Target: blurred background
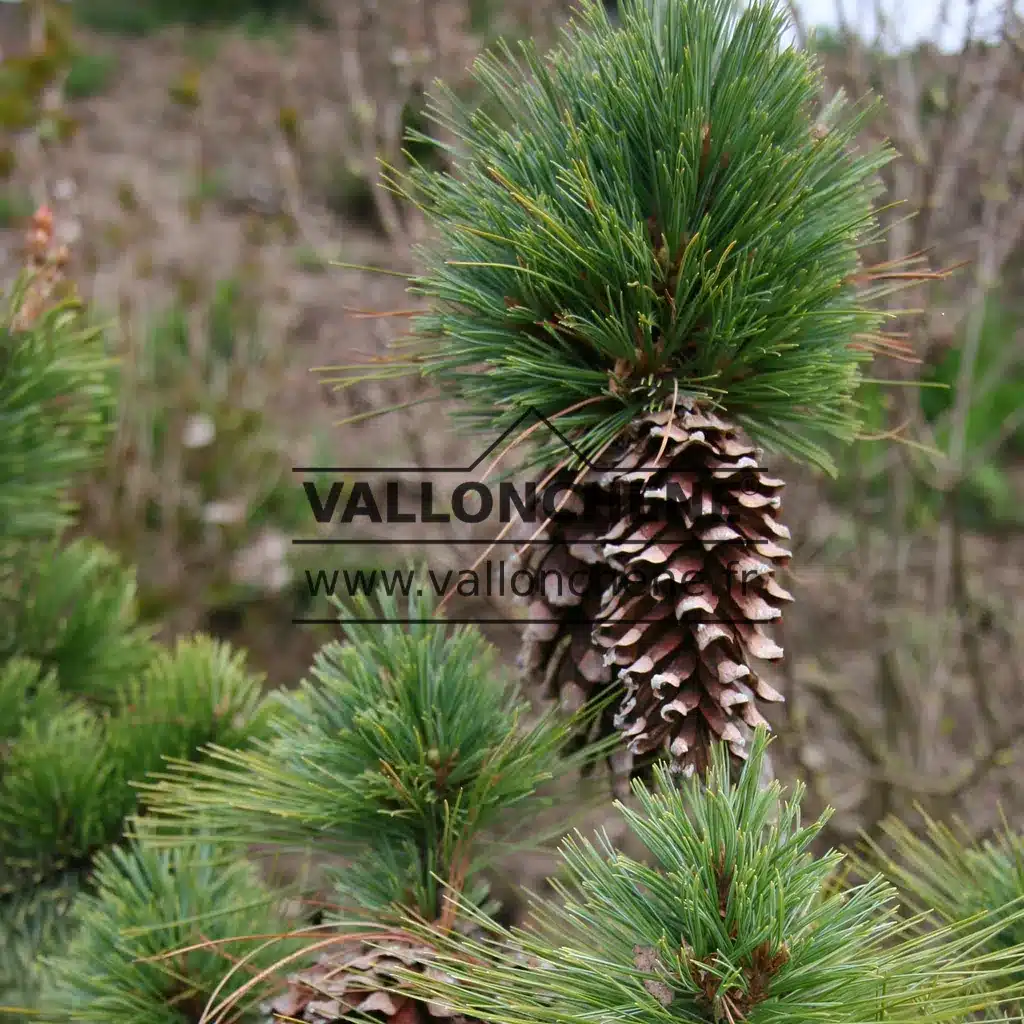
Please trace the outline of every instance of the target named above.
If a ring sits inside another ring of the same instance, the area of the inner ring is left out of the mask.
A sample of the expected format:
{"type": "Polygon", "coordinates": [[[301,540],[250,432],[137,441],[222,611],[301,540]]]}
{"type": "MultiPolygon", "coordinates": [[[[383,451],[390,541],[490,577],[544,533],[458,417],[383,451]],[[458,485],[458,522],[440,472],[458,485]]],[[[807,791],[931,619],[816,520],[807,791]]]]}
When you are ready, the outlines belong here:
{"type": "MultiPolygon", "coordinates": [[[[295,684],[332,630],[294,626],[292,617],[309,613],[308,552],[296,558],[291,539],[312,531],[310,509],[290,467],[305,464],[460,465],[479,454],[429,403],[339,427],[337,421],[419,397],[415,380],[337,390],[316,368],[367,357],[400,335],[411,300],[400,275],[415,269],[411,246],[425,237],[424,224],[401,200],[376,187],[378,159],[400,164],[403,131],[425,126],[423,90],[438,76],[472,103],[471,59],[499,39],[553,41],[573,5],[567,0],[0,0],[0,269],[7,280],[21,259],[25,219],[42,201],[51,204],[79,289],[110,322],[127,380],[107,466],[82,488],[83,532],[98,536],[138,565],[141,605],[169,637],[200,627],[244,645],[272,685],[295,684]],[[330,261],[380,268],[386,273],[337,268],[330,261]]],[[[889,137],[900,155],[885,172],[888,238],[865,257],[875,263],[925,252],[932,268],[958,270],[894,299],[893,332],[905,332],[919,361],[880,360],[864,393],[868,437],[836,454],[842,471],[836,481],[789,468],[786,516],[796,542],[783,640],[788,657],[777,685],[789,698],[776,717],[778,774],[809,785],[809,811],[837,808],[824,842],[850,842],[885,816],[921,804],[935,815],[960,815],[978,835],[998,824],[997,802],[1020,825],[1024,711],[1024,40],[1019,4],[806,0],[792,7],[792,44],[813,49],[823,66],[823,102],[840,87],[856,100],[874,91],[886,102],[865,128],[865,143],[889,137]]],[[[386,550],[345,548],[333,566],[397,567],[419,552],[407,544],[386,550]]],[[[468,563],[453,532],[450,546],[429,549],[435,572],[468,563]]],[[[517,630],[485,628],[513,664],[517,630]]]]}

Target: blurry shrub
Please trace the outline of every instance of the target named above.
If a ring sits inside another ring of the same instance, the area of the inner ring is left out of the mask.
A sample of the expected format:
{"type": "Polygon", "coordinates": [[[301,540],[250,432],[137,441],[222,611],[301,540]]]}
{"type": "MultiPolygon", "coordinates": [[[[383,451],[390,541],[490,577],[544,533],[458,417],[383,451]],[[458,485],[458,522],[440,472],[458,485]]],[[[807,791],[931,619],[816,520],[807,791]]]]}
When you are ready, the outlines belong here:
{"type": "Polygon", "coordinates": [[[494,14],[493,9],[494,5],[493,0],[469,0],[468,7],[468,18],[470,31],[477,35],[484,36],[489,32],[494,14]]]}
{"type": "MultiPolygon", "coordinates": [[[[951,500],[963,524],[976,529],[995,529],[1024,524],[1024,514],[1006,468],[1024,455],[1024,419],[1021,415],[1021,395],[1024,391],[1024,347],[1021,343],[1022,322],[1001,298],[993,296],[986,304],[965,423],[965,474],[950,499],[945,497],[926,471],[917,479],[909,526],[919,529],[934,522],[944,501],[951,500]]],[[[959,375],[965,340],[960,337],[930,357],[919,376],[924,385],[918,392],[921,415],[934,431],[934,444],[940,452],[948,452],[951,441],[951,419],[958,402],[959,375]]],[[[872,442],[859,442],[841,454],[848,469],[840,478],[836,491],[848,499],[856,489],[882,506],[890,484],[885,476],[871,470],[880,447],[872,442]]],[[[892,427],[887,412],[890,397],[886,385],[867,384],[860,394],[867,432],[880,435],[892,427]]]]}
{"type": "Polygon", "coordinates": [[[84,99],[102,93],[110,84],[117,67],[117,58],[111,54],[80,54],[73,59],[67,73],[64,83],[64,95],[70,99],[84,99]]]}
{"type": "Polygon", "coordinates": [[[844,36],[841,30],[833,26],[823,24],[812,27],[808,44],[809,48],[820,54],[841,54],[846,51],[849,41],[844,36]]]}
{"type": "Polygon", "coordinates": [[[171,84],[168,90],[168,94],[171,101],[180,106],[191,109],[199,107],[201,103],[201,75],[197,69],[189,69],[181,78],[171,84]]]}
{"type": "Polygon", "coordinates": [[[343,156],[339,154],[337,159],[326,161],[322,171],[322,188],[325,204],[332,213],[353,223],[379,231],[383,230],[374,197],[374,190],[377,186],[370,173],[352,164],[343,156]]]}
{"type": "Polygon", "coordinates": [[[60,73],[67,70],[75,54],[70,20],[63,4],[48,4],[45,10],[43,47],[38,50],[5,55],[0,64],[0,136],[8,132],[18,132],[34,127],[40,112],[40,102],[45,89],[55,82],[60,73]]]}
{"type": "Polygon", "coordinates": [[[76,16],[81,23],[97,30],[129,34],[143,34],[157,30],[169,24],[180,23],[203,25],[267,22],[284,19],[295,20],[319,20],[321,13],[319,0],[73,0],[76,16]]]}
{"type": "MultiPolygon", "coordinates": [[[[966,419],[966,441],[969,452],[995,445],[1002,450],[1024,456],[1024,422],[1012,426],[1019,411],[1024,390],[1024,345],[1021,340],[1024,324],[1005,304],[993,297],[985,306],[978,353],[974,368],[973,400],[966,419]]],[[[948,389],[926,388],[921,393],[922,410],[929,422],[936,424],[953,409],[957,401],[957,389],[963,346],[959,343],[944,351],[922,374],[922,379],[947,385],[948,389]]],[[[948,427],[940,427],[940,441],[948,440],[948,427]]]]}
{"type": "MultiPolygon", "coordinates": [[[[167,310],[139,336],[128,330],[123,342],[119,409],[114,440],[105,467],[93,477],[83,496],[85,526],[138,565],[140,600],[149,615],[174,613],[201,618],[205,611],[253,587],[252,581],[240,584],[234,567],[264,528],[290,528],[298,511],[290,491],[295,491],[283,442],[266,415],[270,393],[278,386],[279,357],[263,342],[254,305],[235,280],[219,282],[207,308],[196,314],[179,304],[167,310]]],[[[280,570],[268,571],[264,589],[273,590],[287,583],[280,570]]],[[[175,624],[188,629],[195,624],[189,621],[175,624]]]]}
{"type": "Polygon", "coordinates": [[[0,187],[0,228],[12,228],[24,221],[30,216],[34,208],[31,197],[25,190],[12,186],[0,187]]]}

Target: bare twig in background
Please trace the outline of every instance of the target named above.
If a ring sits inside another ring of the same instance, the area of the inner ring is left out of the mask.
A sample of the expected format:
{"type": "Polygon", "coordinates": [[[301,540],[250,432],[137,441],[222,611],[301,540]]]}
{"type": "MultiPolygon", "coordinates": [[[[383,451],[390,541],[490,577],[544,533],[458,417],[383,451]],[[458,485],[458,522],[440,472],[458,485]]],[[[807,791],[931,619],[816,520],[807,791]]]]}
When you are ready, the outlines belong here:
{"type": "Polygon", "coordinates": [[[336,257],[337,243],[321,230],[314,217],[309,215],[304,197],[300,171],[292,142],[278,123],[273,123],[268,120],[265,126],[267,138],[271,140],[273,158],[282,190],[285,208],[306,243],[324,265],[336,257]]]}
{"type": "MultiPolygon", "coordinates": [[[[891,36],[894,8],[872,0],[872,10],[859,9],[857,23],[874,22],[876,37],[870,44],[856,34],[841,0],[836,1],[841,51],[825,54],[828,79],[856,97],[879,91],[887,103],[867,133],[891,137],[901,156],[885,174],[891,198],[920,214],[899,224],[900,211],[890,212],[887,260],[926,250],[939,265],[969,258],[972,270],[943,286],[941,313],[928,326],[943,331],[943,343],[962,337],[954,400],[946,413],[927,423],[914,388],[893,388],[889,415],[893,426],[906,425],[906,436],[938,452],[934,457],[911,445],[891,445],[860,478],[853,523],[854,547],[848,570],[864,624],[877,638],[874,677],[858,668],[858,678],[846,679],[841,657],[832,664],[790,666],[787,695],[797,701],[789,723],[798,764],[820,801],[849,802],[850,818],[833,822],[833,834],[846,841],[858,826],[872,831],[880,818],[922,799],[941,814],[962,810],[972,791],[1010,764],[1024,726],[1021,639],[1014,610],[977,604],[965,528],[955,498],[970,471],[1008,438],[1024,416],[1012,417],[980,450],[968,447],[968,424],[975,408],[1024,361],[1024,331],[1011,335],[983,374],[978,367],[987,306],[1024,244],[1024,193],[1020,176],[1024,135],[1024,70],[1015,41],[1019,28],[1010,3],[1003,4],[1001,40],[982,46],[978,0],[968,0],[966,39],[958,54],[943,54],[936,46],[898,47],[891,36]],[[809,738],[820,728],[820,712],[836,723],[854,758],[847,785],[834,776],[843,766],[808,763],[809,738]],[[921,486],[942,497],[933,539],[911,528],[909,512],[921,486]],[[884,473],[885,532],[866,498],[874,474],[884,473]]],[[[949,22],[950,4],[942,0],[933,27],[937,37],[949,22]]],[[[877,375],[908,379],[907,367],[888,367],[877,375]]],[[[985,809],[974,804],[975,817],[985,818],[985,809]]],[[[926,305],[941,296],[922,295],[926,305]]]]}
{"type": "Polygon", "coordinates": [[[786,6],[791,20],[798,47],[802,48],[806,47],[807,41],[807,29],[803,18],[796,3],[792,0],[787,0],[786,6]]]}
{"type": "MultiPolygon", "coordinates": [[[[365,20],[369,17],[363,3],[349,2],[344,7],[339,20],[339,41],[341,49],[341,70],[349,96],[359,135],[361,156],[366,164],[365,172],[375,179],[379,149],[379,142],[376,126],[380,108],[368,95],[364,83],[359,49],[365,20]]],[[[380,187],[373,187],[373,198],[381,223],[392,242],[401,243],[404,239],[403,226],[393,197],[380,187]]]]}

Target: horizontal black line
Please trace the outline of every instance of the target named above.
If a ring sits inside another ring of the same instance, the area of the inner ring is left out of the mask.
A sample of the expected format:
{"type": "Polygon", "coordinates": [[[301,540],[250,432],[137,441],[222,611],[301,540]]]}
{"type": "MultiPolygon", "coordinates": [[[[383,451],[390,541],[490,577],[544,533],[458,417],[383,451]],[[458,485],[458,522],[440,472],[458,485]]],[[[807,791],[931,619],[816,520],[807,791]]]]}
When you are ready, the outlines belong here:
{"type": "MultiPolygon", "coordinates": [[[[411,466],[398,467],[362,466],[300,466],[291,468],[291,473],[318,474],[404,474],[452,473],[471,474],[477,467],[445,467],[411,466]]],[[[662,472],[672,470],[673,467],[666,465],[640,465],[627,469],[617,469],[613,467],[590,467],[591,471],[607,475],[623,476],[640,471],[662,472]]],[[[718,478],[713,475],[716,471],[708,469],[706,478],[724,483],[729,478],[718,478]]],[[[755,471],[750,467],[743,469],[735,469],[734,473],[754,475],[755,471]]],[[[687,468],[686,473],[698,472],[697,468],[687,468]]]]}
{"type": "MultiPolygon", "coordinates": [[[[292,473],[357,473],[368,476],[374,473],[378,475],[382,473],[417,473],[421,475],[428,473],[472,473],[476,467],[468,466],[292,466],[292,473]]],[[[600,473],[604,476],[622,476],[648,469],[653,473],[672,471],[672,466],[635,466],[631,469],[616,469],[609,466],[592,469],[592,472],[600,473]]],[[[708,479],[723,483],[729,478],[714,476],[715,471],[710,469],[708,473],[708,479]]],[[[754,474],[754,470],[736,469],[736,473],[754,474]]],[[[694,469],[687,469],[691,474],[694,469]]],[[[476,479],[470,483],[478,483],[476,479]]]]}
{"type": "Polygon", "coordinates": [[[509,543],[531,543],[528,539],[517,540],[505,538],[497,539],[467,540],[455,541],[443,539],[403,538],[330,539],[303,538],[292,540],[292,544],[306,546],[369,545],[396,545],[400,544],[433,545],[486,544],[509,543]]]}
{"type": "Polygon", "coordinates": [[[473,471],[473,467],[433,467],[407,466],[403,467],[331,466],[301,466],[290,469],[292,473],[326,474],[340,474],[345,473],[374,474],[388,473],[397,474],[455,473],[469,473],[473,471]]]}
{"type": "MultiPolygon", "coordinates": [[[[341,619],[336,618],[292,618],[292,625],[331,625],[364,624],[387,625],[428,624],[445,624],[454,625],[463,624],[486,625],[490,624],[513,625],[563,625],[566,619],[555,620],[507,618],[467,618],[463,619],[451,618],[428,618],[406,619],[372,618],[341,619]]],[[[655,624],[667,621],[662,618],[653,620],[637,619],[601,620],[572,620],[572,625],[583,624],[594,626],[603,625],[626,625],[655,624]]],[[[767,625],[781,619],[757,620],[748,619],[734,620],[721,620],[716,619],[683,623],[691,625],[710,625],[714,624],[733,625],[767,625]]]]}
{"type": "MultiPolygon", "coordinates": [[[[391,545],[407,544],[428,546],[433,545],[448,545],[454,547],[462,545],[497,544],[535,544],[540,547],[551,540],[523,538],[490,538],[457,540],[422,538],[369,538],[363,539],[313,538],[292,539],[291,543],[300,546],[391,545]]],[[[717,541],[716,544],[737,547],[755,546],[766,541],[742,540],[717,541]]],[[[658,537],[650,544],[694,542],[695,538],[692,533],[682,538],[666,538],[658,537]]],[[[566,544],[590,542],[570,539],[565,541],[566,544]]]]}
{"type": "MultiPolygon", "coordinates": [[[[593,471],[607,473],[624,473],[636,471],[637,467],[627,470],[618,470],[615,465],[605,465],[591,460],[547,418],[537,409],[531,406],[523,410],[522,414],[467,467],[404,467],[387,469],[379,467],[295,467],[292,472],[321,473],[363,473],[380,472],[403,473],[472,473],[513,434],[524,421],[532,417],[538,424],[542,423],[547,426],[550,432],[561,441],[567,450],[577,456],[586,467],[593,471]]],[[[663,467],[643,465],[644,469],[650,468],[656,470],[663,467]]]]}

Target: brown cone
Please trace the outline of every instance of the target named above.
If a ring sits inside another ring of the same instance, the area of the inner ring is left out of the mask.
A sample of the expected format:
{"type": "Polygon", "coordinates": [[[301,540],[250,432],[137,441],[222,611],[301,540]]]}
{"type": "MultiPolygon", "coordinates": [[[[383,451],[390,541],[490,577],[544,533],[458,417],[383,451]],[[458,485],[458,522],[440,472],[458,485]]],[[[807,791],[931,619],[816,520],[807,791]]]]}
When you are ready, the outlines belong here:
{"type": "Polygon", "coordinates": [[[439,1003],[427,1003],[395,993],[398,969],[419,969],[429,976],[436,969],[430,966],[431,952],[429,948],[396,942],[376,944],[348,943],[331,953],[322,955],[316,965],[289,977],[286,990],[265,1008],[264,1024],[274,1024],[285,1021],[301,1021],[310,1024],[334,1024],[341,1021],[375,1019],[392,1024],[430,1024],[443,1021],[447,1024],[469,1024],[469,1020],[439,1003]]]}
{"type": "Polygon", "coordinates": [[[780,545],[790,534],[776,519],[783,483],[759,469],[756,450],[731,423],[686,402],[674,410],[645,416],[616,451],[591,470],[525,555],[525,564],[536,584],[519,663],[530,679],[572,709],[612,684],[624,690],[621,702],[600,725],[601,732],[619,729],[634,759],[668,752],[674,770],[689,774],[707,769],[712,741],[725,740],[737,760],[744,761],[751,729],[764,721],[756,702],[777,702],[783,698],[752,670],[753,659],[779,659],[783,652],[764,631],[764,624],[781,617],[780,604],[793,599],[775,580],[775,571],[789,562],[790,552],[780,545]]]}

